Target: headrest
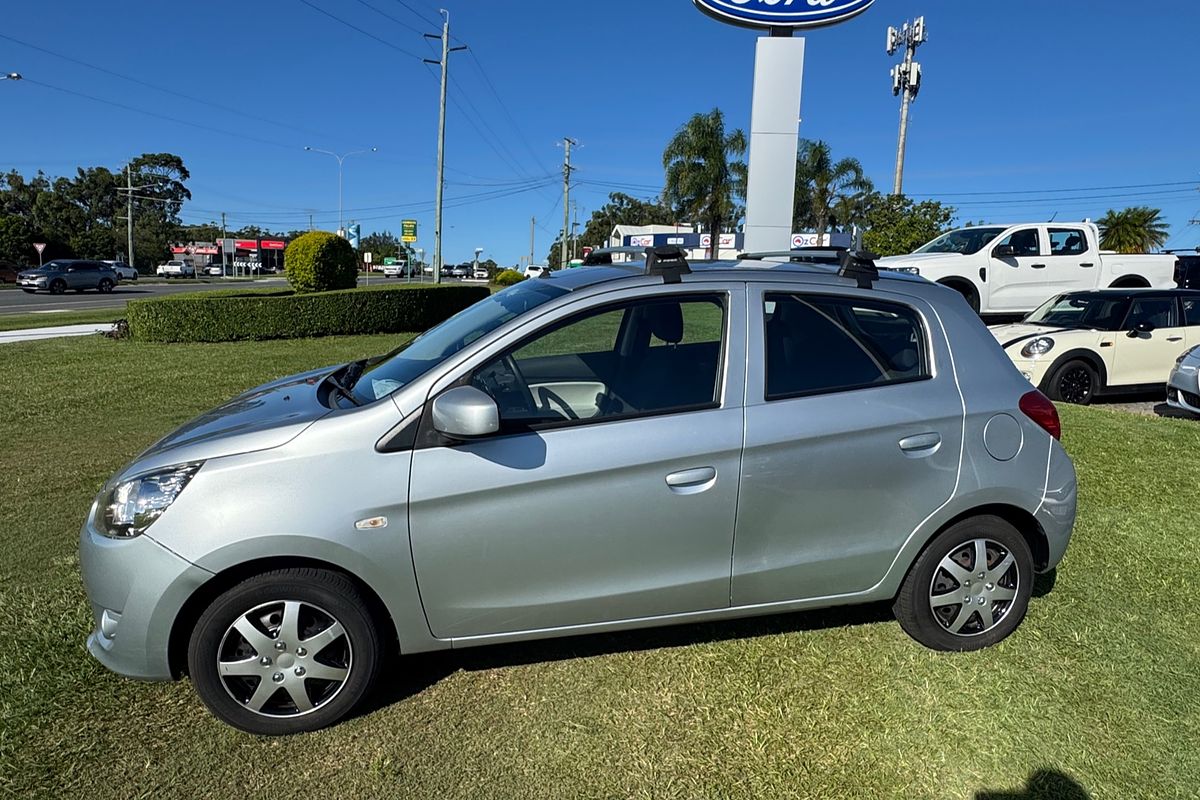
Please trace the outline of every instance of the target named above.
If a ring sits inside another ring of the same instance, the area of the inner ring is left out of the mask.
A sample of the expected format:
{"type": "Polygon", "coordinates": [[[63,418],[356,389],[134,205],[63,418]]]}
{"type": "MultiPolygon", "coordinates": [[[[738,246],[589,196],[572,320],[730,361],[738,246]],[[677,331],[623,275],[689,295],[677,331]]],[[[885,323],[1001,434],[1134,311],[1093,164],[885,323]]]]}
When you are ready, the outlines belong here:
{"type": "Polygon", "coordinates": [[[657,338],[669,344],[677,344],[683,340],[683,319],[681,307],[678,303],[657,303],[647,306],[648,323],[652,334],[657,338]]]}

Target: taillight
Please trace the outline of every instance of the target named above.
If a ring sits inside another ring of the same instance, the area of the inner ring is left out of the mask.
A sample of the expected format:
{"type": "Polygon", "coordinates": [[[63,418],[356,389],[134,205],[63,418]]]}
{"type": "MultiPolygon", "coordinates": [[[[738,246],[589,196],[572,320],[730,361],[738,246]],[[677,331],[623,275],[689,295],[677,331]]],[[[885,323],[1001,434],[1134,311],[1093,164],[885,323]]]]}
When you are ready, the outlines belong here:
{"type": "Polygon", "coordinates": [[[1042,392],[1035,390],[1025,394],[1020,398],[1019,407],[1022,412],[1055,439],[1061,439],[1061,423],[1056,407],[1042,392]]]}

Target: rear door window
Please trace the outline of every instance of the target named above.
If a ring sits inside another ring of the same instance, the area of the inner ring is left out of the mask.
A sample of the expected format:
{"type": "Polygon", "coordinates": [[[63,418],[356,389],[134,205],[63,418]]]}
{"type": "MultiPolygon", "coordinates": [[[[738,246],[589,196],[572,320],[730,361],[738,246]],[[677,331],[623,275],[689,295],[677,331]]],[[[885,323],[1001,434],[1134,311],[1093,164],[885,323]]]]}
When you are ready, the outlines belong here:
{"type": "Polygon", "coordinates": [[[1087,251],[1087,241],[1083,230],[1070,228],[1049,228],[1048,233],[1052,255],[1059,256],[1066,256],[1081,255],[1087,251]]]}
{"type": "Polygon", "coordinates": [[[770,400],[902,383],[930,378],[925,330],[919,316],[912,308],[896,303],[855,298],[783,293],[767,293],[764,298],[764,337],[766,345],[766,399],[770,400]]]}
{"type": "Polygon", "coordinates": [[[1152,325],[1155,329],[1179,327],[1177,302],[1174,297],[1155,296],[1157,297],[1139,297],[1134,299],[1125,323],[1124,328],[1131,330],[1144,323],[1152,325]]]}

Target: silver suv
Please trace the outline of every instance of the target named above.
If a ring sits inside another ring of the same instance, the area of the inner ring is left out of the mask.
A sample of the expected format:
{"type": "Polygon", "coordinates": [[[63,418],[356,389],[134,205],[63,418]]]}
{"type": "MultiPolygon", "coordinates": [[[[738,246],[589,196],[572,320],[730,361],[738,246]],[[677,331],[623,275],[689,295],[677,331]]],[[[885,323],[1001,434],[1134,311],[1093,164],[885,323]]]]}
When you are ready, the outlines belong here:
{"type": "Polygon", "coordinates": [[[959,294],[916,277],[878,271],[848,255],[843,267],[751,261],[690,267],[677,254],[653,253],[647,265],[592,267],[544,274],[493,295],[386,355],[286,378],[251,390],[158,441],[105,485],[81,532],[82,570],[96,621],[87,647],[104,665],[127,676],[166,680],[186,673],[215,715],[247,732],[282,734],[318,728],[342,718],[371,690],[386,651],[416,652],[887,600],[907,633],[936,650],[973,650],[1008,637],[1025,615],[1035,574],[1053,569],[1064,555],[1076,512],[1076,481],[1053,404],[1027,384],[959,294]]]}
{"type": "Polygon", "coordinates": [[[118,275],[108,264],[99,261],[70,259],[60,259],[51,261],[40,267],[23,271],[19,274],[17,283],[19,287],[27,293],[33,293],[39,290],[45,290],[52,294],[63,294],[69,289],[79,292],[94,289],[102,293],[110,293],[119,281],[118,275]]]}

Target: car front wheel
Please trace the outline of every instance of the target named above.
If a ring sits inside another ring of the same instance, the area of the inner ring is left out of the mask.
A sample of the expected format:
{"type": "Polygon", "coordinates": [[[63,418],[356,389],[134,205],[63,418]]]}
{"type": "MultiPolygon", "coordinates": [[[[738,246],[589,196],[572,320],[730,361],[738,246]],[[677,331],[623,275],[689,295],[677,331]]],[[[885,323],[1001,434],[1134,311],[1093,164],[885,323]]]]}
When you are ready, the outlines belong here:
{"type": "Polygon", "coordinates": [[[381,658],[381,639],[368,605],[354,584],[341,574],[318,569],[296,568],[269,572],[244,581],[224,593],[202,614],[192,634],[188,651],[188,672],[201,699],[216,716],[243,731],[263,735],[286,735],[319,729],[341,720],[372,690],[381,658]]]}
{"type": "Polygon", "coordinates": [[[1084,360],[1074,359],[1061,365],[1049,376],[1046,386],[1048,396],[1053,400],[1086,406],[1091,403],[1100,387],[1100,379],[1095,369],[1084,360]]]}
{"type": "Polygon", "coordinates": [[[984,515],[961,520],[939,534],[924,550],[906,577],[893,608],[901,627],[917,641],[933,649],[949,651],[977,650],[1001,641],[1014,631],[1024,618],[1032,592],[1033,578],[1033,559],[1028,543],[1012,525],[999,517],[984,515]]]}
{"type": "Polygon", "coordinates": [[[113,282],[107,279],[102,279],[99,283],[97,288],[100,293],[108,293],[112,292],[113,288],[113,282]]]}

